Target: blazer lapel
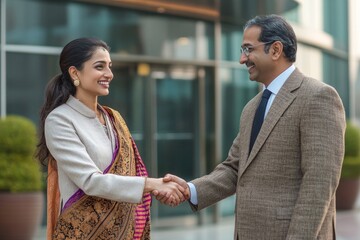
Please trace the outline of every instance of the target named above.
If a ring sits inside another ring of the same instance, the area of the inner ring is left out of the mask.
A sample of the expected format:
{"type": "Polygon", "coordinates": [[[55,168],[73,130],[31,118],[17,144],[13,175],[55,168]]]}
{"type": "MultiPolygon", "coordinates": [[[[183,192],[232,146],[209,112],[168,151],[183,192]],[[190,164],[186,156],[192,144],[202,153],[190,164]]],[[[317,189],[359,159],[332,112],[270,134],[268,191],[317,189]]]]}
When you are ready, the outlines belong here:
{"type": "Polygon", "coordinates": [[[260,92],[247,103],[241,115],[240,122],[240,128],[239,132],[240,136],[241,136],[239,140],[240,140],[239,146],[241,150],[241,152],[239,162],[239,176],[240,176],[245,168],[249,154],[249,150],[250,138],[252,127],[254,117],[257,107],[259,104],[261,100],[262,93],[260,92]]]}
{"type": "MultiPolygon", "coordinates": [[[[255,157],[259,151],[280,118],[283,114],[285,110],[289,107],[296,97],[296,92],[295,90],[299,88],[302,82],[303,76],[299,70],[295,69],[294,71],[287,80],[282,87],[276,96],[268,113],[265,119],[252,149],[246,162],[244,170],[251,162],[255,157]]],[[[249,131],[251,132],[251,127],[249,131]]]]}

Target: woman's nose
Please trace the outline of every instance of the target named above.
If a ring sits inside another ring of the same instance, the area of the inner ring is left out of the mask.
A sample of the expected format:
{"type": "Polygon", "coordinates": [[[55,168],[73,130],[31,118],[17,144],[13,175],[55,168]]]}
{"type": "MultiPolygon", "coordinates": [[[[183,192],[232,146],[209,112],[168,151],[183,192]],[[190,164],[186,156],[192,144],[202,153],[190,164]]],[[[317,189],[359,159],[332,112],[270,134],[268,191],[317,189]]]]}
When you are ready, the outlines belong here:
{"type": "Polygon", "coordinates": [[[113,74],[111,69],[110,68],[106,71],[105,76],[108,77],[112,79],[113,78],[113,74]]]}

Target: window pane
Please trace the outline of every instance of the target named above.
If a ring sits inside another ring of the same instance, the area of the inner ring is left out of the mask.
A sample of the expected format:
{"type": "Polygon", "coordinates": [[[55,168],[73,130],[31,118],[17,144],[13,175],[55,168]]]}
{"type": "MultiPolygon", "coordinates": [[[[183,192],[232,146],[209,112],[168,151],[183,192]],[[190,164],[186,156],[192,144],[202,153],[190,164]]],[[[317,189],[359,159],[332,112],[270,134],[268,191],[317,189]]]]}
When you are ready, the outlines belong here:
{"type": "Polygon", "coordinates": [[[60,46],[64,45],[69,40],[67,37],[71,34],[66,27],[67,20],[71,22],[66,13],[67,7],[72,4],[66,4],[56,1],[48,1],[50,2],[39,1],[11,0],[13,1],[7,1],[6,6],[6,23],[7,31],[6,40],[8,44],[20,44],[37,45],[60,46]]]}
{"type": "Polygon", "coordinates": [[[173,133],[191,133],[194,128],[194,123],[195,111],[194,107],[196,107],[195,96],[195,81],[191,80],[179,80],[168,78],[164,79],[157,79],[157,97],[158,123],[157,130],[159,134],[172,132],[173,133]]]}
{"type": "Polygon", "coordinates": [[[136,64],[126,64],[117,62],[113,62],[112,72],[113,70],[114,77],[110,85],[110,94],[99,98],[99,102],[103,105],[108,106],[118,111],[125,120],[133,138],[144,161],[147,166],[150,166],[150,159],[145,158],[144,133],[145,118],[144,115],[145,91],[145,79],[137,75],[136,70],[136,64]]]}
{"type": "Polygon", "coordinates": [[[347,116],[349,117],[350,106],[349,101],[349,79],[348,64],[347,60],[340,59],[324,52],[323,56],[324,62],[323,61],[324,81],[333,86],[338,92],[343,102],[347,116]]]}
{"type": "Polygon", "coordinates": [[[214,59],[214,36],[213,23],[177,17],[158,15],[108,6],[70,2],[50,1],[36,1],[14,0],[8,1],[7,12],[7,43],[12,44],[58,46],[62,46],[72,39],[79,37],[95,37],[105,40],[111,47],[113,52],[123,54],[147,55],[167,58],[184,59],[192,60],[197,59],[214,59]]]}
{"type": "Polygon", "coordinates": [[[249,80],[247,71],[244,69],[234,69],[222,68],[220,74],[221,78],[222,90],[222,117],[223,124],[222,128],[223,132],[222,151],[224,160],[227,156],[228,152],[239,130],[239,121],[241,113],[244,107],[250,99],[254,97],[258,92],[258,85],[254,82],[249,80]]]}
{"type": "MultiPolygon", "coordinates": [[[[171,173],[179,176],[183,178],[188,181],[194,179],[194,171],[196,162],[194,157],[195,147],[194,143],[194,139],[180,139],[176,140],[162,139],[157,140],[158,148],[158,153],[159,177],[163,176],[167,173],[171,173]]],[[[169,206],[159,205],[159,217],[170,216],[178,216],[191,214],[192,212],[187,204],[182,204],[175,208],[167,207],[169,206]]],[[[169,115],[167,118],[175,119],[169,115]]]]}
{"type": "Polygon", "coordinates": [[[233,61],[239,61],[240,57],[240,49],[242,42],[243,34],[242,29],[240,26],[224,24],[222,26],[222,42],[221,40],[222,48],[222,60],[233,61]]]}
{"type": "Polygon", "coordinates": [[[348,1],[327,0],[324,6],[324,29],[327,33],[331,34],[334,40],[334,48],[346,51],[348,48],[348,1]]]}
{"type": "Polygon", "coordinates": [[[297,53],[295,65],[305,74],[314,78],[321,81],[325,81],[324,78],[322,66],[324,60],[322,51],[318,48],[317,48],[302,44],[298,44],[298,48],[297,53]],[[311,61],[308,60],[311,59],[311,61]]]}
{"type": "Polygon", "coordinates": [[[44,102],[44,90],[48,81],[59,72],[58,67],[58,57],[56,56],[30,54],[8,53],[7,58],[7,114],[16,114],[25,116],[34,121],[34,123],[38,124],[39,120],[40,109],[44,102]]]}
{"type": "MultiPolygon", "coordinates": [[[[180,176],[186,180],[190,180],[196,177],[198,154],[196,150],[197,146],[198,132],[197,124],[198,116],[198,83],[195,68],[189,67],[190,68],[175,67],[170,70],[169,74],[161,75],[161,71],[156,72],[152,75],[156,78],[156,108],[157,112],[156,116],[157,120],[156,140],[157,146],[158,176],[163,176],[169,172],[180,176]]],[[[175,211],[166,207],[159,205],[159,216],[182,215],[192,212],[186,205],[175,211]]]]}
{"type": "MultiPolygon", "coordinates": [[[[258,84],[249,80],[247,69],[240,69],[220,68],[220,75],[222,87],[222,130],[223,134],[222,145],[222,160],[226,159],[229,150],[239,130],[239,119],[244,106],[248,103],[248,101],[258,93],[258,84]]],[[[232,196],[221,201],[219,205],[221,214],[223,216],[229,216],[234,214],[235,196],[232,196]]]]}

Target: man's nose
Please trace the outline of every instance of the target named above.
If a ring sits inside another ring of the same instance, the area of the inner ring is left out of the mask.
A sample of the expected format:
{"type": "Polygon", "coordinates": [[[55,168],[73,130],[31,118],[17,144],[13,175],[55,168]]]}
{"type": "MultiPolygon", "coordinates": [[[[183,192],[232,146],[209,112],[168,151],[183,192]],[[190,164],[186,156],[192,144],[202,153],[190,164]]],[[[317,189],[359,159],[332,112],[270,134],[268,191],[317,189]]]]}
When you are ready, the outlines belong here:
{"type": "Polygon", "coordinates": [[[239,64],[245,64],[248,59],[248,58],[244,52],[242,52],[240,56],[239,62],[241,63],[239,64]]]}

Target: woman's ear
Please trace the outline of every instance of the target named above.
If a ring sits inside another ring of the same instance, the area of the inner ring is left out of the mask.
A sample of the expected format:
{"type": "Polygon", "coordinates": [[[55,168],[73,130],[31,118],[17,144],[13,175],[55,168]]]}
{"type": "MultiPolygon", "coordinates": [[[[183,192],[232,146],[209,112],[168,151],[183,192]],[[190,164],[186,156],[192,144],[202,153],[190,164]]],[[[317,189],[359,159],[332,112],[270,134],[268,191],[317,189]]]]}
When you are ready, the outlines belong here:
{"type": "Polygon", "coordinates": [[[280,58],[281,55],[282,57],[283,51],[283,44],[279,41],[275,41],[271,46],[270,51],[271,55],[274,60],[276,60],[280,58]]]}
{"type": "Polygon", "coordinates": [[[79,71],[75,68],[77,67],[72,66],[71,67],[70,66],[68,70],[69,76],[70,76],[72,80],[79,80],[78,77],[77,72],[79,71]]]}

